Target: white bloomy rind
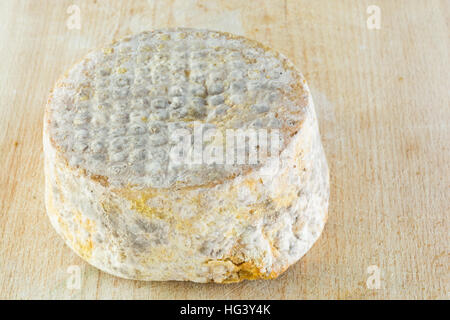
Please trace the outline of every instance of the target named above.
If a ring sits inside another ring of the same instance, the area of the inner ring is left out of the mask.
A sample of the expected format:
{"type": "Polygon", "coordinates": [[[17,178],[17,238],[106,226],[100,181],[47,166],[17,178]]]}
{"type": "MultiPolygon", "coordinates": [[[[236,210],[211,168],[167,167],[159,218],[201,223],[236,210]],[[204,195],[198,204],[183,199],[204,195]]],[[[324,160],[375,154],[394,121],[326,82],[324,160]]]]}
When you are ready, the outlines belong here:
{"type": "MultiPolygon", "coordinates": [[[[170,182],[158,180],[146,170],[142,172],[143,179],[139,179],[138,170],[106,175],[108,166],[114,166],[114,146],[108,146],[103,168],[98,169],[94,153],[89,152],[96,147],[91,140],[109,140],[113,125],[104,124],[106,131],[96,130],[97,124],[79,118],[78,110],[89,110],[89,119],[102,117],[94,107],[104,102],[105,97],[101,98],[102,90],[86,91],[87,98],[79,101],[94,101],[89,105],[71,100],[70,95],[77,90],[73,83],[81,83],[86,89],[86,79],[78,80],[73,71],[57,85],[49,101],[44,120],[44,140],[47,212],[54,227],[76,253],[93,265],[107,272],[124,278],[144,280],[186,280],[198,282],[234,282],[246,279],[275,278],[304,255],[319,237],[326,221],[329,193],[329,175],[311,95],[302,77],[285,58],[243,38],[217,32],[187,29],[175,29],[142,34],[135,37],[157,37],[165,39],[181,33],[180,38],[199,37],[209,46],[205,36],[214,39],[213,45],[226,50],[228,41],[233,42],[233,50],[242,46],[241,51],[256,49],[254,60],[258,61],[260,55],[268,55],[281,61],[290,77],[278,82],[278,88],[260,86],[258,90],[265,94],[255,95],[250,92],[255,84],[244,75],[241,81],[248,88],[240,97],[249,100],[251,105],[265,103],[263,110],[266,122],[262,127],[281,129],[283,146],[279,157],[271,156],[258,165],[241,168],[222,167],[220,175],[212,175],[210,170],[178,173],[165,167],[163,178],[171,177],[170,182]],[[87,135],[87,147],[77,148],[79,133],[87,135]],[[65,121],[63,112],[57,108],[66,107],[72,122],[65,121]],[[277,115],[277,107],[279,111],[294,110],[290,115],[277,115]],[[268,99],[272,90],[278,92],[278,97],[268,99]],[[272,126],[274,119],[278,119],[281,124],[272,126]],[[77,164],[71,162],[74,157],[80,158],[77,164]],[[271,166],[272,161],[278,161],[278,166],[271,166]]],[[[233,80],[223,80],[210,84],[201,81],[201,77],[192,80],[207,87],[206,92],[224,92],[219,106],[209,102],[200,120],[217,116],[214,110],[225,105],[231,110],[242,108],[234,117],[217,117],[213,125],[236,128],[236,117],[243,116],[239,128],[250,128],[255,119],[245,101],[234,102],[229,99],[233,80]]],[[[193,120],[176,114],[176,121],[182,123],[193,120]]],[[[134,159],[128,159],[128,169],[140,165],[134,159]]],[[[179,85],[193,86],[190,78],[181,81],[179,85]]],[[[118,117],[115,106],[113,101],[111,114],[118,117]]],[[[153,146],[147,143],[146,150],[151,154],[153,146]]],[[[121,125],[131,129],[134,124],[130,122],[121,125]]],[[[262,77],[270,79],[270,69],[262,77]]],[[[151,124],[141,124],[148,130],[151,124]]],[[[118,44],[133,42],[128,39],[118,44]]],[[[207,93],[204,100],[212,98],[207,93]]],[[[102,62],[97,56],[93,61],[102,62]]],[[[186,52],[198,52],[188,48],[186,52]]]]}

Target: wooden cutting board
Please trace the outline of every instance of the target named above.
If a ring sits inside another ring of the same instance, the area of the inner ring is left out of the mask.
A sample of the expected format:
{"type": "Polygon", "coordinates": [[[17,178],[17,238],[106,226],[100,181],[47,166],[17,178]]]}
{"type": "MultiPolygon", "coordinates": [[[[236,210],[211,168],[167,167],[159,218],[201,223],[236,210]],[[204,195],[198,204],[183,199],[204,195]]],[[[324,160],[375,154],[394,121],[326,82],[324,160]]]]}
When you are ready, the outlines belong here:
{"type": "Polygon", "coordinates": [[[445,0],[384,0],[356,1],[304,0],[231,1],[157,0],[140,1],[44,0],[2,0],[0,4],[0,141],[0,298],[38,299],[45,298],[78,299],[134,298],[153,299],[282,299],[449,298],[449,255],[450,167],[449,24],[450,2],[445,0]],[[99,271],[83,262],[67,247],[51,227],[45,213],[43,198],[44,181],[41,137],[43,112],[49,90],[61,74],[90,50],[120,37],[144,30],[169,26],[184,26],[208,28],[237,33],[262,42],[284,53],[302,70],[310,85],[317,107],[322,135],[331,171],[331,198],[328,222],[321,238],[301,261],[276,280],[247,282],[227,285],[168,282],[142,282],[119,279],[99,271]],[[80,270],[81,284],[79,289],[73,287],[74,270],[80,270]]]}

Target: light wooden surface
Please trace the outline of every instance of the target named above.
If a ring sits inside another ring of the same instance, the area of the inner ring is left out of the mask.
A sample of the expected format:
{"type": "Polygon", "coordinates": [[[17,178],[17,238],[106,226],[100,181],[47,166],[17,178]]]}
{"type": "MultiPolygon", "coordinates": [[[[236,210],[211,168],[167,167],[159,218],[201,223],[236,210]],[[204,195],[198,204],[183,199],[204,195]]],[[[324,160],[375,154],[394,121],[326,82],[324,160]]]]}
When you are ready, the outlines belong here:
{"type": "Polygon", "coordinates": [[[0,142],[0,298],[38,299],[47,298],[78,299],[183,299],[216,298],[220,299],[403,298],[449,298],[449,255],[450,167],[449,26],[450,4],[448,0],[397,0],[343,1],[325,0],[217,1],[172,0],[126,1],[1,0],[0,5],[0,142]],[[43,198],[44,181],[41,136],[43,111],[49,90],[60,75],[90,50],[119,37],[148,29],[169,26],[203,27],[232,32],[258,40],[284,53],[302,70],[310,85],[317,105],[322,135],[331,171],[331,199],[328,222],[322,236],[306,256],[277,280],[224,285],[169,282],[164,283],[128,281],[105,274],[88,265],[72,253],[51,227],[45,213],[43,198]],[[367,7],[373,4],[381,8],[381,30],[367,29],[367,7]],[[82,274],[81,290],[67,288],[68,266],[80,266],[82,274]],[[81,30],[66,27],[69,15],[66,10],[73,4],[80,6],[81,30]],[[372,265],[380,271],[380,289],[369,288],[366,282],[373,272],[372,265]]]}

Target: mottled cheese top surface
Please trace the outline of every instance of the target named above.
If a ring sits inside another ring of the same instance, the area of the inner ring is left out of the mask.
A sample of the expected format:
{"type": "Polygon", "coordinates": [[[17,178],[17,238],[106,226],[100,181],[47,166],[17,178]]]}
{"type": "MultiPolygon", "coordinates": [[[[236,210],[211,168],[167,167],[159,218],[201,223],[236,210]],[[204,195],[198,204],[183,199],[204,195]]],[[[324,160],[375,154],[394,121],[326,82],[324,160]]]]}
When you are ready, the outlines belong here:
{"type": "MultiPolygon", "coordinates": [[[[302,77],[285,57],[253,41],[221,32],[192,29],[168,29],[141,33],[114,43],[109,46],[93,52],[72,68],[57,84],[49,100],[47,111],[50,137],[53,144],[71,167],[83,169],[91,176],[100,177],[111,184],[119,186],[135,186],[145,188],[167,188],[175,185],[186,186],[197,186],[219,182],[244,173],[263,164],[265,158],[261,156],[256,163],[250,162],[239,164],[217,160],[217,154],[225,151],[227,147],[219,137],[225,138],[227,130],[265,130],[279,133],[280,148],[284,148],[300,127],[308,101],[308,94],[302,77]],[[211,152],[211,147],[223,145],[212,153],[217,161],[179,162],[179,157],[192,159],[199,150],[211,152]],[[202,137],[200,150],[195,147],[196,129],[202,137]],[[180,141],[191,146],[180,151],[180,141]],[[207,140],[204,135],[207,130],[214,133],[207,140]]],[[[232,147],[236,152],[241,147],[248,156],[250,147],[237,143],[232,147]]],[[[261,147],[262,139],[259,135],[256,149],[261,147]]]]}

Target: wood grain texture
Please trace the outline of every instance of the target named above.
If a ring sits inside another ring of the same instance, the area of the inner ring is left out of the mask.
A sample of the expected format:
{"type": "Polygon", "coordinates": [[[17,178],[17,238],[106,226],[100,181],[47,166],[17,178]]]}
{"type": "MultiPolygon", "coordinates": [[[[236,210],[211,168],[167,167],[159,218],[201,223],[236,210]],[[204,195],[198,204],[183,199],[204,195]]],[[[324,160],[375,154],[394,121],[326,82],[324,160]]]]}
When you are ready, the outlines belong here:
{"type": "Polygon", "coordinates": [[[1,0],[0,5],[0,157],[0,299],[135,299],[271,299],[370,299],[374,298],[449,299],[449,256],[450,166],[449,25],[450,3],[445,0],[404,0],[338,1],[322,0],[210,1],[176,0],[121,1],[1,0]],[[63,242],[51,227],[45,213],[43,198],[44,179],[41,137],[43,110],[50,89],[63,72],[92,49],[120,37],[144,30],[169,26],[201,27],[237,33],[262,42],[284,53],[302,70],[310,85],[318,109],[321,131],[331,171],[331,198],[328,223],[321,238],[304,258],[276,280],[225,285],[170,282],[143,282],[123,280],[101,272],[83,262],[63,242]],[[81,290],[67,289],[67,267],[78,264],[83,272],[81,290]],[[381,30],[369,30],[366,25],[367,7],[373,3],[381,8],[381,30]],[[81,9],[81,30],[69,30],[65,24],[69,16],[66,9],[74,3],[81,9]],[[381,287],[376,290],[367,288],[367,267],[376,265],[381,273],[381,287]]]}

